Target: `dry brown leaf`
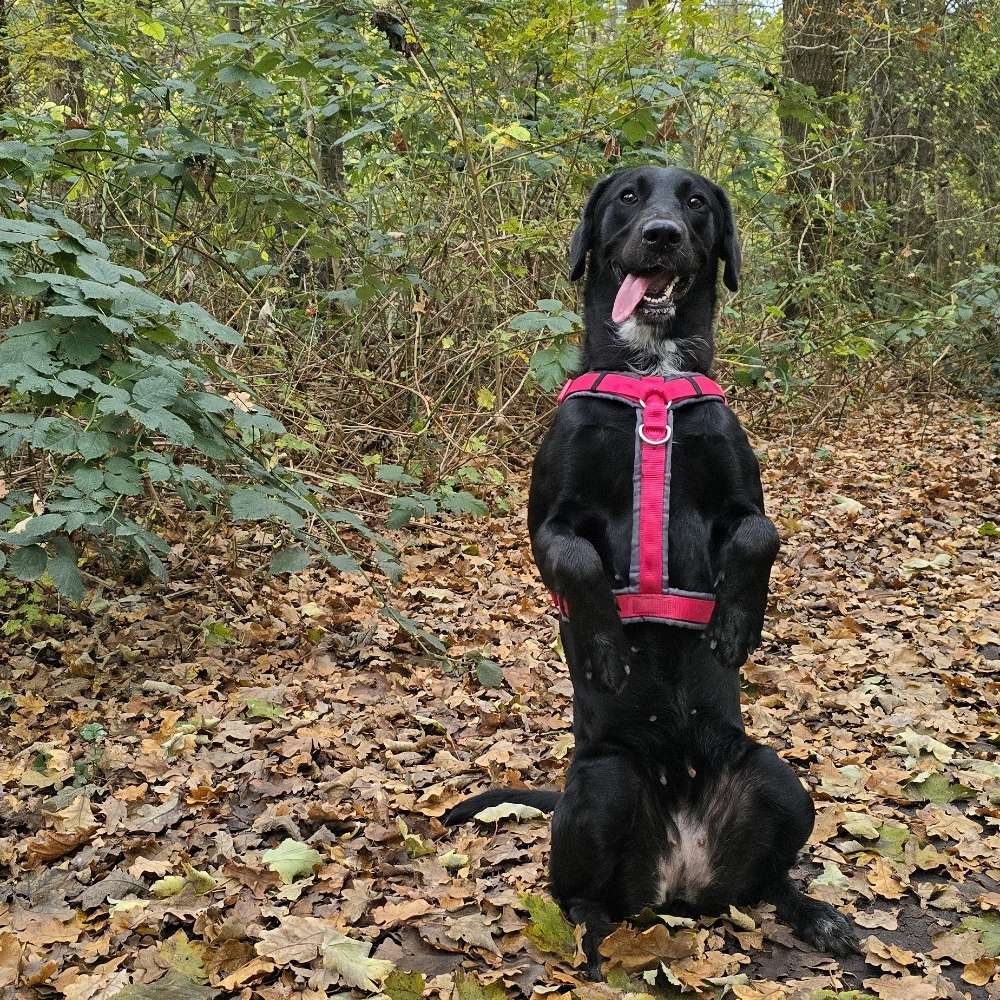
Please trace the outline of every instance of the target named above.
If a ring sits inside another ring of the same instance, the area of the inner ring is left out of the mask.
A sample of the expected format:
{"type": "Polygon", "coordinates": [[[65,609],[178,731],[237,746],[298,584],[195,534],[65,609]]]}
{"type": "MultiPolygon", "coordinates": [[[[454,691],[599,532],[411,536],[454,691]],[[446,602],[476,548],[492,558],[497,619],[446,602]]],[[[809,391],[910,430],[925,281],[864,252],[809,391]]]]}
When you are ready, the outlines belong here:
{"type": "Polygon", "coordinates": [[[309,963],[318,958],[323,941],[338,928],[331,922],[320,918],[289,915],[283,918],[277,928],[264,932],[255,947],[258,955],[271,960],[277,965],[287,965],[291,963],[309,963]]]}
{"type": "Polygon", "coordinates": [[[662,961],[670,961],[694,955],[698,949],[698,940],[695,931],[683,929],[672,933],[664,924],[658,924],[640,933],[628,925],[621,925],[600,944],[600,953],[613,964],[622,966],[626,971],[639,971],[655,967],[662,961]]]}
{"type": "Polygon", "coordinates": [[[972,963],[983,957],[986,953],[978,933],[971,931],[949,931],[933,936],[933,948],[930,953],[930,957],[937,959],[947,958],[963,964],[972,963]]]}
{"type": "Polygon", "coordinates": [[[97,826],[90,826],[64,833],[48,830],[42,831],[25,843],[25,866],[32,870],[45,863],[53,861],[70,853],[89,840],[97,830],[97,826]]]}
{"type": "Polygon", "coordinates": [[[423,899],[417,899],[391,903],[387,903],[382,906],[374,908],[371,915],[376,924],[386,928],[394,927],[430,912],[432,908],[430,903],[423,899]]]}
{"type": "Polygon", "coordinates": [[[896,930],[898,926],[898,911],[873,910],[873,911],[856,913],[853,917],[854,921],[858,926],[868,929],[880,928],[890,930],[896,930]]]}
{"type": "Polygon", "coordinates": [[[862,941],[865,952],[865,958],[868,963],[887,972],[901,973],[916,962],[916,954],[895,945],[883,942],[877,936],[872,935],[862,941]]]}
{"type": "Polygon", "coordinates": [[[877,895],[887,899],[899,899],[904,894],[904,888],[897,879],[895,871],[890,861],[884,858],[877,858],[868,869],[867,878],[869,884],[877,895]]]}
{"type": "Polygon", "coordinates": [[[275,964],[267,958],[258,957],[221,980],[216,984],[223,990],[229,992],[235,991],[246,983],[269,973],[275,968],[275,964]]]}
{"type": "Polygon", "coordinates": [[[451,920],[446,926],[445,933],[447,937],[456,942],[461,942],[493,952],[498,952],[492,933],[479,913],[473,913],[451,920]]]}
{"type": "Polygon", "coordinates": [[[984,956],[966,965],[961,975],[962,980],[974,986],[984,986],[994,978],[1000,969],[1000,961],[996,958],[984,956]]]}
{"type": "Polygon", "coordinates": [[[17,980],[20,970],[22,947],[16,936],[9,932],[1,932],[0,937],[0,987],[13,986],[17,980]]]}
{"type": "Polygon", "coordinates": [[[899,976],[884,975],[877,979],[865,979],[862,986],[874,993],[883,1000],[934,1000],[948,995],[939,984],[928,978],[913,975],[899,976]]]}

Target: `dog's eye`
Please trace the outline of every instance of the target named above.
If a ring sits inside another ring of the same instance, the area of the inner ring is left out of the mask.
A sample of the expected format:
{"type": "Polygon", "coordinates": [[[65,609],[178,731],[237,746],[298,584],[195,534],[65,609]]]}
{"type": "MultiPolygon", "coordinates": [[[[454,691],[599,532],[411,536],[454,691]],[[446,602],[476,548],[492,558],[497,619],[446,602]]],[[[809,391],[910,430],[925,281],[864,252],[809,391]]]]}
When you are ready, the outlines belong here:
{"type": "Polygon", "coordinates": [[[637,199],[637,195],[632,189],[627,189],[621,193],[620,198],[621,201],[628,204],[634,203],[637,199]]]}
{"type": "Polygon", "coordinates": [[[705,199],[699,195],[692,195],[688,200],[688,206],[693,209],[701,209],[705,204],[705,199]]]}

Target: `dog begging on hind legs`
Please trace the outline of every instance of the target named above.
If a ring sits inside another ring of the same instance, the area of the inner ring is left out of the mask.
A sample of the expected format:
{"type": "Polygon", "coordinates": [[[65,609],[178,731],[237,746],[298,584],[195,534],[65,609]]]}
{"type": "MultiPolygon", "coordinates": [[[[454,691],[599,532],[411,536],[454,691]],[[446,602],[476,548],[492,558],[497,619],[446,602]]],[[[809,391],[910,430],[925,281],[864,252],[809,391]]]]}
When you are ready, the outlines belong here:
{"type": "Polygon", "coordinates": [[[458,824],[488,805],[515,801],[553,810],[550,889],[570,919],[583,925],[588,974],[601,975],[600,943],[616,924],[648,907],[709,914],[767,899],[801,939],[824,951],[845,955],[858,947],[850,922],[831,905],[806,897],[788,876],[814,825],[813,802],[792,769],[773,751],[746,735],[740,709],[739,669],[760,641],[778,535],[766,515],[757,459],[711,371],[719,263],[728,289],[738,288],[740,251],[729,201],[721,188],[697,174],[674,168],[627,168],[608,176],[593,189],[571,243],[571,278],[585,276],[583,371],[564,386],[556,415],[533,464],[528,517],[533,556],[559,610],[561,635],[572,681],[575,745],[563,792],[497,788],[472,797],[451,810],[444,822],[458,824]]]}

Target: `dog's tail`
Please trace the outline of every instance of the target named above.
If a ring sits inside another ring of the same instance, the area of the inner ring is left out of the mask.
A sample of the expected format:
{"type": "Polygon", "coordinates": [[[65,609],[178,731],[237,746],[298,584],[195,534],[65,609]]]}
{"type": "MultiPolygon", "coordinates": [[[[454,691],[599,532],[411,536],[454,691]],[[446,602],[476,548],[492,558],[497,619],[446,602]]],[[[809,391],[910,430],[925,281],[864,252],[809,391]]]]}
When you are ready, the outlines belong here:
{"type": "Polygon", "coordinates": [[[481,810],[489,807],[507,803],[532,806],[545,812],[551,812],[555,807],[561,795],[559,791],[552,789],[542,789],[538,790],[518,788],[494,788],[472,796],[450,809],[442,819],[443,824],[451,826],[466,822],[471,819],[481,810]]]}

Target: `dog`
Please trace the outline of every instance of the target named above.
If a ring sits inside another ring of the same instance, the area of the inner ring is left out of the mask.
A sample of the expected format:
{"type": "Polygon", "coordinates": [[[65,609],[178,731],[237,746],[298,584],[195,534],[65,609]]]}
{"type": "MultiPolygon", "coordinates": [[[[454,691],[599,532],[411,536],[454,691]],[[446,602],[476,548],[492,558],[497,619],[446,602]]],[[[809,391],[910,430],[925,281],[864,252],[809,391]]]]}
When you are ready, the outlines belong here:
{"type": "Polygon", "coordinates": [[[842,955],[858,949],[851,923],[829,904],[808,898],[791,881],[788,873],[814,827],[814,806],[795,773],[775,752],[747,736],[741,718],[739,669],[760,641],[778,532],[765,515],[758,462],[739,423],[710,379],[719,265],[727,288],[737,291],[742,257],[730,203],[722,187],[681,168],[624,168],[598,182],[570,241],[570,279],[585,277],[582,372],[571,384],[532,466],[528,522],[534,560],[562,611],[561,636],[573,686],[575,748],[563,791],[494,788],[461,803],[444,816],[447,824],[464,822],[488,805],[514,801],[552,811],[551,891],[570,920],[583,925],[587,975],[601,976],[600,944],[616,923],[649,908],[698,915],[768,900],[799,937],[821,951],[842,955]],[[660,384],[683,399],[637,398],[660,384]],[[636,593],[636,562],[653,585],[651,594],[636,593]]]}

